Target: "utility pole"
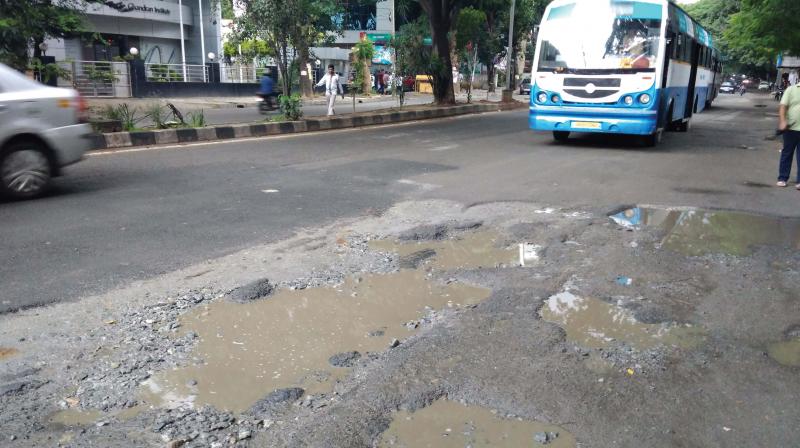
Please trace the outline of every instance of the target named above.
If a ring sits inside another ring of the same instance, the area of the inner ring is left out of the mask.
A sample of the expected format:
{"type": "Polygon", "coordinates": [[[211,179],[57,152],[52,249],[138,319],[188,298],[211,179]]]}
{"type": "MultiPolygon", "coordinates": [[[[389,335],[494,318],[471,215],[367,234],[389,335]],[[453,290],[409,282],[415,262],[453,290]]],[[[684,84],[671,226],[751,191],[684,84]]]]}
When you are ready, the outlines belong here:
{"type": "Polygon", "coordinates": [[[515,4],[516,0],[511,0],[510,16],[509,21],[508,48],[506,58],[506,67],[507,85],[503,92],[503,101],[511,101],[513,93],[512,84],[512,68],[513,46],[513,32],[514,26],[515,4]]]}

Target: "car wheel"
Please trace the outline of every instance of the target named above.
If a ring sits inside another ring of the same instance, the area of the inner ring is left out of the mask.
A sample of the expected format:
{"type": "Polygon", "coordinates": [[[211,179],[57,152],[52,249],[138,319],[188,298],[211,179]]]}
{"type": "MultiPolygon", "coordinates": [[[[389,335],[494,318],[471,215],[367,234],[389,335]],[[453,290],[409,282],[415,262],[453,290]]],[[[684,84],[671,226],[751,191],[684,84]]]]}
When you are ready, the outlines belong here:
{"type": "Polygon", "coordinates": [[[50,163],[40,143],[32,142],[24,142],[11,145],[0,157],[0,194],[16,199],[29,199],[43,194],[49,188],[52,173],[50,163]]]}
{"type": "Polygon", "coordinates": [[[553,135],[554,139],[558,142],[565,142],[568,140],[570,133],[569,131],[553,131],[553,135]]]}

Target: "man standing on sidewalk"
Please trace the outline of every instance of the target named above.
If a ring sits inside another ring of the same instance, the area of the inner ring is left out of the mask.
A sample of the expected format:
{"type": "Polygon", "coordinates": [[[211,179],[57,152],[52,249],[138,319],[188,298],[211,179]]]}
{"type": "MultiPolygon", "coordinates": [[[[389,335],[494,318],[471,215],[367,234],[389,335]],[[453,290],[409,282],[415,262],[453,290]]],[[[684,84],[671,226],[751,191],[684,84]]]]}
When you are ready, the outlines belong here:
{"type": "Polygon", "coordinates": [[[793,157],[797,151],[797,183],[796,188],[800,191],[800,152],[797,147],[800,146],[800,85],[794,85],[787,88],[781,100],[779,111],[779,131],[783,131],[783,147],[780,160],[778,181],[777,185],[780,187],[785,187],[789,179],[793,157]]]}
{"type": "Polygon", "coordinates": [[[342,86],[340,82],[339,75],[335,73],[333,64],[328,66],[328,71],[316,85],[316,87],[325,86],[325,93],[328,104],[328,111],[326,115],[331,116],[335,114],[334,105],[337,94],[344,95],[342,86]]]}

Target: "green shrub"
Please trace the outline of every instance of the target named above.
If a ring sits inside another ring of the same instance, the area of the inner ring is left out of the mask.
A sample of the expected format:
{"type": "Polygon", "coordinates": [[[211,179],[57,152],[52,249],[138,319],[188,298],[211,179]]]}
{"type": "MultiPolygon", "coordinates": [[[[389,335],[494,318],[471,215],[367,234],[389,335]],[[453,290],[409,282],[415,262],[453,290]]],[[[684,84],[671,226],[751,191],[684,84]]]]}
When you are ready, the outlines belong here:
{"type": "Polygon", "coordinates": [[[196,112],[189,112],[188,115],[189,123],[188,123],[190,127],[197,128],[206,126],[206,122],[204,114],[204,110],[202,109],[196,112]]]}
{"type": "Polygon", "coordinates": [[[145,115],[138,115],[138,107],[129,107],[127,103],[124,103],[116,106],[118,118],[122,123],[122,127],[124,131],[131,131],[136,130],[138,123],[149,116],[145,115]]]}
{"type": "Polygon", "coordinates": [[[109,104],[107,104],[100,110],[99,115],[102,118],[108,120],[122,120],[119,112],[119,108],[109,104]]]}
{"type": "Polygon", "coordinates": [[[295,121],[302,117],[302,107],[301,96],[295,93],[289,96],[283,95],[279,95],[279,105],[284,117],[288,120],[295,121]]]}
{"type": "Polygon", "coordinates": [[[164,106],[159,103],[152,103],[147,107],[146,112],[153,122],[154,126],[158,129],[163,129],[167,127],[166,123],[168,116],[168,114],[165,106],[164,106]]]}

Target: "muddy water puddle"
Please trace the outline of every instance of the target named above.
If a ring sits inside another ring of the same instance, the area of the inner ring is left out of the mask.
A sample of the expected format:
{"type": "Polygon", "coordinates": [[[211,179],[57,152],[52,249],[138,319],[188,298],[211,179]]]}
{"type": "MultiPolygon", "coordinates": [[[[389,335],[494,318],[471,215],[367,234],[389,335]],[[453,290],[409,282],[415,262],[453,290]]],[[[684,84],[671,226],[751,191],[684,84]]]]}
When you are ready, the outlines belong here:
{"type": "Polygon", "coordinates": [[[647,349],[659,345],[677,346],[683,348],[697,347],[704,339],[704,329],[686,324],[648,324],[637,321],[630,311],[595,298],[578,296],[569,289],[548,298],[541,310],[540,314],[544,320],[557,324],[567,331],[567,339],[583,346],[593,348],[605,348],[618,341],[626,343],[640,350],[647,349]]]}
{"type": "Polygon", "coordinates": [[[423,271],[406,270],[386,275],[366,275],[348,279],[339,287],[278,291],[273,297],[245,304],[218,301],[194,310],[181,318],[182,327],[197,333],[201,339],[193,354],[203,359],[205,363],[160,373],[148,380],[143,399],[150,404],[169,406],[181,404],[211,404],[218,408],[238,412],[246,410],[257,400],[276,389],[299,386],[312,393],[330,390],[332,381],[348,373],[349,369],[330,366],[329,359],[334,354],[351,351],[365,352],[380,352],[388,347],[393,338],[404,339],[412,333],[405,323],[419,319],[426,314],[426,306],[434,309],[475,304],[489,296],[488,290],[457,283],[441,284],[427,279],[423,271]]]}
{"type": "Polygon", "coordinates": [[[509,266],[518,264],[518,247],[505,247],[502,243],[503,239],[501,235],[492,231],[485,230],[468,233],[457,239],[438,240],[434,241],[398,242],[390,239],[370,241],[369,246],[372,250],[397,253],[400,257],[404,257],[427,250],[434,250],[435,254],[430,261],[430,266],[439,270],[448,270],[462,268],[466,269],[484,267],[495,267],[501,265],[509,266]]]}
{"type": "Polygon", "coordinates": [[[531,421],[501,418],[483,407],[463,405],[457,402],[442,399],[412,413],[404,411],[396,412],[390,426],[382,435],[378,447],[418,448],[429,447],[441,448],[516,447],[527,447],[546,446],[552,448],[568,448],[576,446],[576,440],[569,432],[557,426],[531,421]]]}
{"type": "Polygon", "coordinates": [[[19,353],[18,349],[13,348],[5,347],[0,346],[0,360],[3,360],[15,355],[19,353]]]}
{"type": "Polygon", "coordinates": [[[50,421],[52,423],[70,427],[77,426],[88,426],[102,419],[105,415],[103,412],[95,410],[87,410],[83,411],[75,409],[67,409],[57,412],[51,416],[50,421]]]}
{"type": "Polygon", "coordinates": [[[770,357],[780,364],[791,367],[800,367],[800,337],[798,337],[783,341],[769,344],[768,349],[768,353],[770,357]]]}
{"type": "Polygon", "coordinates": [[[122,421],[127,421],[137,416],[146,410],[145,405],[138,405],[136,406],[108,413],[97,410],[71,408],[62,410],[55,413],[50,416],[49,421],[51,423],[68,427],[79,427],[88,426],[100,421],[107,420],[113,418],[122,421]]]}
{"type": "Polygon", "coordinates": [[[625,227],[635,228],[645,226],[659,227],[666,233],[662,241],[663,247],[692,256],[703,255],[709,253],[724,253],[741,256],[751,254],[754,247],[766,245],[787,247],[795,249],[800,248],[800,219],[772,217],[737,212],[690,210],[672,210],[636,207],[611,216],[612,220],[625,227]]]}

